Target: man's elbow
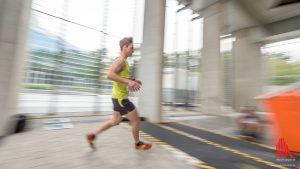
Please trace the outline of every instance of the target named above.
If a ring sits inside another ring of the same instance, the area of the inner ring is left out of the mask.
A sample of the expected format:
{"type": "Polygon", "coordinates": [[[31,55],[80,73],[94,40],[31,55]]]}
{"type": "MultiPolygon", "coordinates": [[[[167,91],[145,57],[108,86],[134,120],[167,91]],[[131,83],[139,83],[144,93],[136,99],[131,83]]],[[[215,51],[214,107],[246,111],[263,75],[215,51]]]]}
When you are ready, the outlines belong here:
{"type": "Polygon", "coordinates": [[[109,71],[107,74],[106,78],[110,80],[114,80],[114,76],[115,78],[114,74],[115,76],[114,72],[109,71]]]}
{"type": "Polygon", "coordinates": [[[106,80],[107,79],[111,80],[111,73],[109,71],[106,76],[106,80]]]}

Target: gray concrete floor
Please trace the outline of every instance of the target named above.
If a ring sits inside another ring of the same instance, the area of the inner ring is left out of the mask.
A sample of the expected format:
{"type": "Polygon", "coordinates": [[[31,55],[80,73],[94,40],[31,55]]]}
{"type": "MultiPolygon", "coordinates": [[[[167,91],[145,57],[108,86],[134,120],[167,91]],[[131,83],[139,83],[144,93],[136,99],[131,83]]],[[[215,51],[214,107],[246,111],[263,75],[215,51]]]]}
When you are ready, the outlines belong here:
{"type": "Polygon", "coordinates": [[[97,168],[106,169],[178,169],[191,169],[196,168],[184,160],[177,157],[169,151],[158,145],[154,145],[152,149],[148,151],[138,151],[133,148],[133,139],[131,135],[131,131],[127,128],[120,125],[110,129],[99,136],[96,142],[97,144],[97,150],[92,152],[85,139],[85,133],[92,131],[96,127],[100,124],[102,120],[96,121],[97,117],[87,117],[83,118],[79,118],[73,122],[74,128],[69,129],[49,130],[42,129],[41,122],[44,119],[35,120],[32,126],[36,126],[28,131],[8,136],[2,139],[0,147],[0,169],[29,169],[33,168],[52,169],[56,169],[60,168],[67,169],[74,169],[78,168],[91,169],[97,168]]]}

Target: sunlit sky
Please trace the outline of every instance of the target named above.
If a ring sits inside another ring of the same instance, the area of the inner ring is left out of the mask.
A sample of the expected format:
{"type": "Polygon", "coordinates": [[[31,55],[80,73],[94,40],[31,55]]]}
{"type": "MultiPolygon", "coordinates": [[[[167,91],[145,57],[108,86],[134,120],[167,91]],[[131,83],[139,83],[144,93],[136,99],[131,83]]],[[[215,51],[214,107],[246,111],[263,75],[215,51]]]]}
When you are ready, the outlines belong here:
{"type": "Polygon", "coordinates": [[[35,12],[33,16],[38,15],[38,17],[33,17],[38,27],[58,36],[62,37],[69,43],[83,50],[93,50],[101,48],[101,40],[104,36],[106,40],[106,48],[113,49],[119,50],[118,43],[121,38],[127,36],[133,36],[136,43],[141,43],[143,19],[143,1],[139,0],[109,0],[107,12],[106,22],[103,21],[104,7],[105,9],[104,0],[64,0],[66,1],[58,0],[33,0],[33,8],[55,16],[65,18],[73,22],[89,27],[94,29],[90,29],[71,23],[61,22],[58,18],[48,17],[46,15],[35,12]],[[61,9],[65,2],[67,5],[67,9],[61,9]],[[104,31],[109,34],[108,36],[96,30],[104,31]]]}
{"type": "MultiPolygon", "coordinates": [[[[72,21],[98,30],[102,30],[109,34],[106,38],[106,47],[118,53],[118,43],[121,38],[127,36],[133,36],[135,43],[140,44],[142,40],[144,1],[142,0],[109,0],[109,1],[106,17],[106,22],[103,21],[103,17],[105,5],[105,0],[68,0],[64,1],[60,0],[33,0],[33,9],[37,9],[55,16],[66,18],[72,21]],[[63,9],[63,8],[65,2],[69,8],[63,9]],[[63,14],[64,11],[67,14],[63,14]]],[[[179,13],[175,13],[178,8],[176,0],[167,0],[165,36],[165,52],[193,50],[199,50],[202,46],[202,20],[198,20],[190,22],[192,16],[190,10],[185,10],[179,13]]],[[[84,50],[91,50],[98,49],[101,44],[100,40],[104,35],[96,31],[87,29],[71,23],[62,26],[66,28],[61,28],[61,22],[57,19],[41,17],[44,14],[37,14],[40,16],[33,18],[39,27],[56,35],[61,36],[68,42],[84,50]],[[60,30],[62,30],[64,29],[66,33],[62,34],[60,30]]]]}
{"type": "Polygon", "coordinates": [[[266,45],[262,48],[262,52],[273,53],[286,53],[284,54],[290,57],[290,61],[294,61],[300,62],[300,38],[294,38],[296,39],[292,39],[284,41],[274,43],[266,45]]]}
{"type": "MultiPolygon", "coordinates": [[[[118,43],[121,38],[127,36],[133,36],[136,44],[142,43],[143,18],[144,6],[144,0],[63,0],[33,0],[33,8],[58,17],[62,17],[85,26],[108,33],[108,36],[100,32],[70,23],[62,22],[58,19],[52,17],[48,17],[42,14],[32,13],[40,17],[32,17],[38,27],[51,33],[62,37],[71,44],[83,50],[94,50],[103,47],[101,40],[105,36],[105,47],[109,49],[112,55],[118,55],[119,51],[118,43]],[[104,17],[105,6],[105,1],[109,3],[106,10],[106,16],[104,17]],[[65,2],[67,5],[67,9],[62,8],[65,2]],[[102,20],[106,17],[106,21],[102,20]]],[[[192,14],[191,10],[184,10],[178,13],[175,11],[179,8],[176,0],[167,0],[166,9],[165,41],[164,50],[167,53],[178,51],[197,50],[202,48],[203,30],[203,20],[199,19],[191,22],[192,14]]],[[[300,61],[300,38],[287,41],[280,42],[264,46],[263,52],[282,52],[287,54],[293,60],[300,61]]],[[[227,49],[231,49],[231,45],[227,42],[223,47],[227,49]]]]}

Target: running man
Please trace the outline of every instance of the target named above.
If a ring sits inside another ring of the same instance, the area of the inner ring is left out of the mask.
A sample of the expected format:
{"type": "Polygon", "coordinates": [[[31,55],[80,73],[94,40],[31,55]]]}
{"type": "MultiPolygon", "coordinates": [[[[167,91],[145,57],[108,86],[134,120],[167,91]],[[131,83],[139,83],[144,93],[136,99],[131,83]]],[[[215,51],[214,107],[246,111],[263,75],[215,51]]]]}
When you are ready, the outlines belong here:
{"type": "Polygon", "coordinates": [[[147,150],[151,148],[152,144],[142,142],[139,137],[140,121],[137,110],[132,102],[128,99],[128,95],[127,86],[130,90],[137,91],[140,89],[142,84],[141,81],[129,78],[129,66],[126,59],[131,56],[134,51],[133,42],[133,37],[124,37],[119,43],[121,51],[121,55],[116,58],[109,71],[107,75],[107,78],[113,81],[112,98],[114,112],[113,113],[113,118],[105,122],[100,126],[93,132],[86,135],[86,137],[92,149],[96,149],[95,142],[96,136],[108,129],[119,124],[122,120],[122,116],[125,115],[130,122],[132,128],[132,132],[135,143],[135,149],[142,150],[147,150]]]}

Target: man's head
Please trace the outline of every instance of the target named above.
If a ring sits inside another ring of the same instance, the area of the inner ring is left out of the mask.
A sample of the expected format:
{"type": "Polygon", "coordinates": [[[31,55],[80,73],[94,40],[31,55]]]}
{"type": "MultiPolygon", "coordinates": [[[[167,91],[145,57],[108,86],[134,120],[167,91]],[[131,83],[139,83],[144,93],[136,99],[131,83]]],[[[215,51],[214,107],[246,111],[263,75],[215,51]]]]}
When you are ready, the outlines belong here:
{"type": "Polygon", "coordinates": [[[128,56],[132,56],[133,51],[134,53],[133,42],[133,38],[131,37],[126,37],[122,39],[121,39],[119,44],[120,46],[121,51],[124,55],[128,56]]]}

